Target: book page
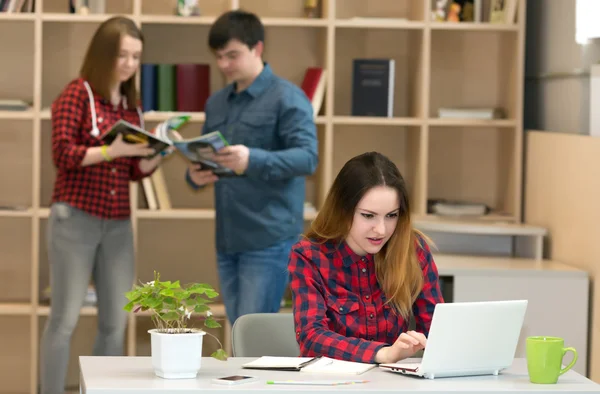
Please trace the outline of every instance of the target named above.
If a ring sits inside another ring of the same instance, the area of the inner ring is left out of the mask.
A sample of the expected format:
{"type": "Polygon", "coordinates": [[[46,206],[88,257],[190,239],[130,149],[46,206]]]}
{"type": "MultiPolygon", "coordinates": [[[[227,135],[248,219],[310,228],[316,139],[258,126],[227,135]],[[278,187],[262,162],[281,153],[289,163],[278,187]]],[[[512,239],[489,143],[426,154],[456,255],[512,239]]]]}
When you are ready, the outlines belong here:
{"type": "Polygon", "coordinates": [[[351,374],[361,374],[375,367],[375,364],[370,364],[340,360],[324,357],[311,364],[306,366],[301,369],[302,372],[317,373],[351,374]]]}
{"type": "Polygon", "coordinates": [[[244,367],[261,368],[294,368],[299,367],[303,364],[312,360],[314,357],[287,357],[267,356],[263,356],[251,362],[247,363],[243,365],[244,367]]]}

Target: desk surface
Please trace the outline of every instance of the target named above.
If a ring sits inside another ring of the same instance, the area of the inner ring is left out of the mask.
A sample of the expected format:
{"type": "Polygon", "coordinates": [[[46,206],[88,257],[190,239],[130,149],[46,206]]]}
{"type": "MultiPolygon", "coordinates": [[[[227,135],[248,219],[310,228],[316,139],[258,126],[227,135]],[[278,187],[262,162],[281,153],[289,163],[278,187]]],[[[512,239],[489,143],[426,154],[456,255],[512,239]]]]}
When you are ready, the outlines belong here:
{"type": "Polygon", "coordinates": [[[82,394],[172,394],[178,392],[210,394],[221,394],[226,391],[247,392],[294,393],[356,392],[372,394],[392,392],[396,393],[413,392],[437,394],[442,393],[478,392],[510,394],[521,393],[570,393],[577,392],[600,393],[600,385],[595,383],[571,370],[559,378],[558,385],[539,385],[529,383],[525,359],[516,359],[512,366],[498,376],[488,376],[449,378],[430,380],[403,376],[375,368],[361,375],[312,374],[300,372],[283,372],[241,369],[241,365],[257,358],[231,358],[227,361],[220,361],[210,358],[203,358],[202,367],[196,379],[174,380],[167,380],[154,376],[150,357],[101,357],[81,356],[80,363],[82,394]],[[369,380],[369,383],[340,386],[277,385],[266,385],[267,380],[369,380]],[[210,379],[237,374],[249,375],[258,377],[260,381],[236,386],[224,386],[212,384],[210,379]]]}

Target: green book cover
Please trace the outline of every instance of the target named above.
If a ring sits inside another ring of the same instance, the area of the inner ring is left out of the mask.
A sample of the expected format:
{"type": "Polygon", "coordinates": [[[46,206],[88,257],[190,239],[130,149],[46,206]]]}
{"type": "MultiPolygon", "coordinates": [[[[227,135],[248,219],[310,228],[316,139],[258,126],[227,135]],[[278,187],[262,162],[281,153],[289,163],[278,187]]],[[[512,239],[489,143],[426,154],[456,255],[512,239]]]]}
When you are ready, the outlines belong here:
{"type": "Polygon", "coordinates": [[[157,78],[158,88],[157,107],[158,111],[176,111],[176,81],[175,64],[158,64],[157,69],[157,78]]]}

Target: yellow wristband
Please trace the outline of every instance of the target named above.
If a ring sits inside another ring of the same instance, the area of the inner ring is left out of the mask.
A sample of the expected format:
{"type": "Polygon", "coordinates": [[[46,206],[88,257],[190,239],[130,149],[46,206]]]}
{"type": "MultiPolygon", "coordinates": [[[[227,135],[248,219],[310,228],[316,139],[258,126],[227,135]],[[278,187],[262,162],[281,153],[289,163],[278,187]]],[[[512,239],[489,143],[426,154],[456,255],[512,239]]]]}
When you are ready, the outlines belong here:
{"type": "Polygon", "coordinates": [[[107,148],[108,150],[108,146],[107,145],[103,145],[101,148],[101,153],[104,158],[107,162],[109,162],[113,159],[108,155],[107,148]]]}

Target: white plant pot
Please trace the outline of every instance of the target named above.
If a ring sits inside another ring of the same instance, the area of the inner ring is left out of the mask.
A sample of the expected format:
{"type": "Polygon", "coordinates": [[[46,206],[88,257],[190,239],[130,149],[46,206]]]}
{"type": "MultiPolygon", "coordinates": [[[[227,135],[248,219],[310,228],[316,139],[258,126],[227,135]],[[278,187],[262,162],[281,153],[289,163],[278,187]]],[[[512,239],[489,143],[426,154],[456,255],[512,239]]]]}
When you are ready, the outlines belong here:
{"type": "Polygon", "coordinates": [[[207,333],[198,329],[194,329],[189,333],[162,333],[155,329],[147,330],[151,335],[151,355],[153,368],[156,375],[162,378],[169,379],[191,379],[196,377],[201,367],[203,336],[207,333]]]}

